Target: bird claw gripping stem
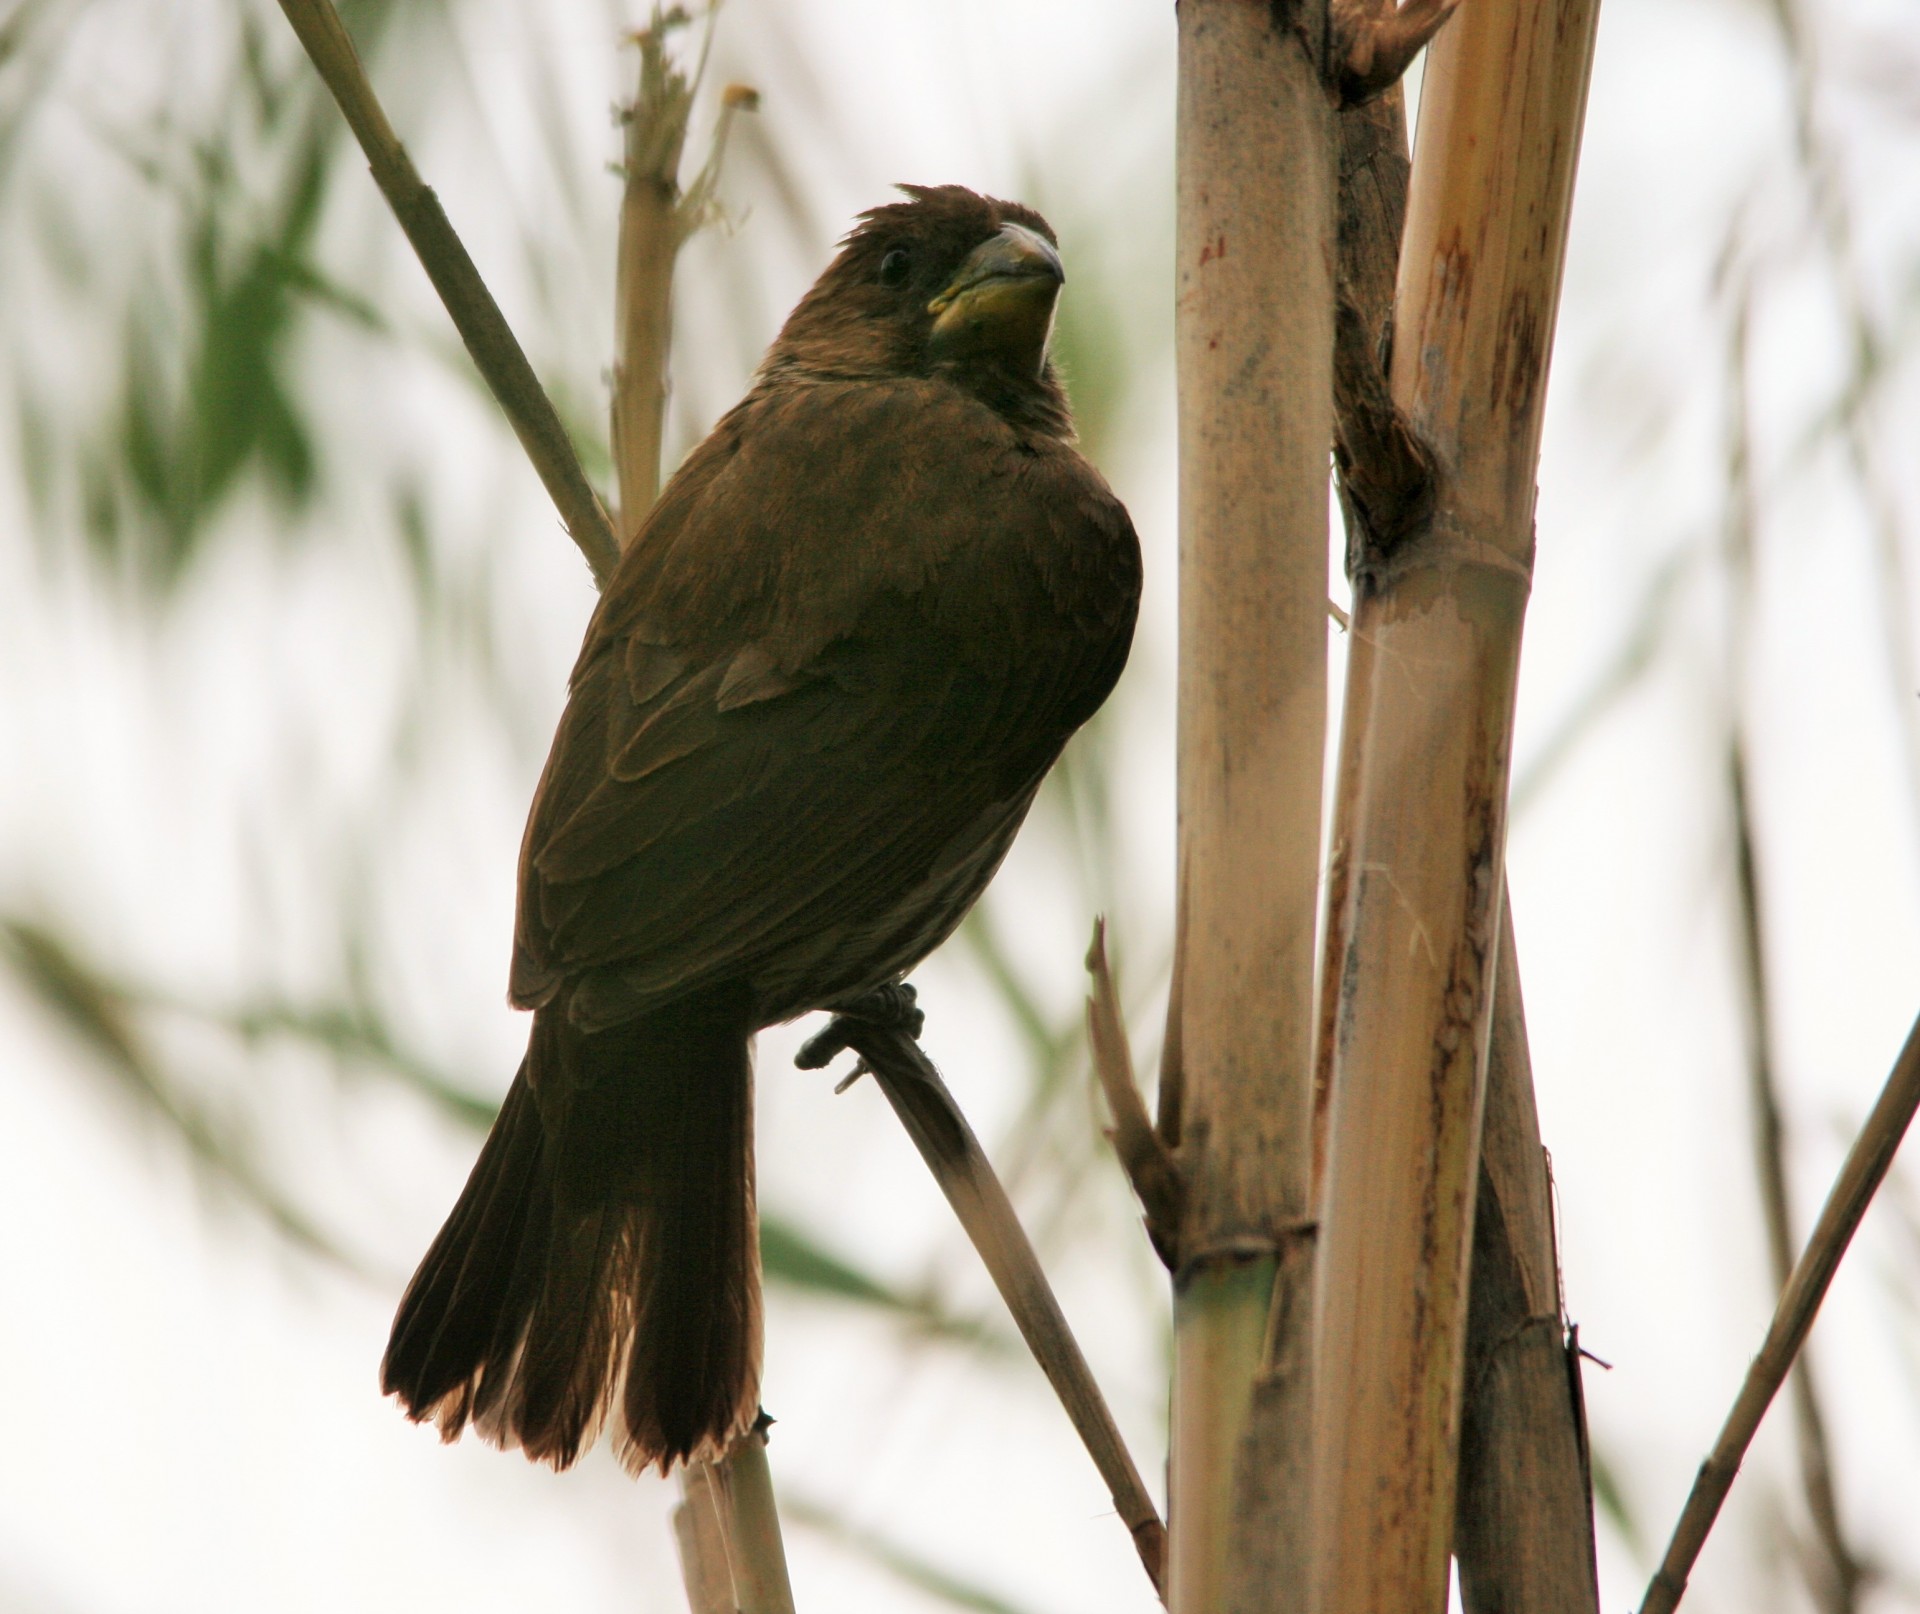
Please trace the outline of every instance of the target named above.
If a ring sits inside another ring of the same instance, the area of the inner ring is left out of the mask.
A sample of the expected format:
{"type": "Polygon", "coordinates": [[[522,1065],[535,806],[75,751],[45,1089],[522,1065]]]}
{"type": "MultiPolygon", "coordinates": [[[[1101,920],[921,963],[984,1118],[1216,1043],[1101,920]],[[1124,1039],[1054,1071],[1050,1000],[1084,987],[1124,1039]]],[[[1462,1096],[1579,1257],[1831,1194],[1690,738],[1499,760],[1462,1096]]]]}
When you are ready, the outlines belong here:
{"type": "MultiPolygon", "coordinates": [[[[917,1042],[924,1025],[925,1013],[917,1005],[917,989],[905,983],[888,983],[838,1007],[826,1028],[805,1042],[795,1057],[795,1066],[805,1070],[825,1069],[842,1052],[850,1048],[862,1030],[877,1029],[902,1032],[917,1042]]],[[[869,1069],[864,1059],[834,1089],[841,1093],[869,1069]]]]}

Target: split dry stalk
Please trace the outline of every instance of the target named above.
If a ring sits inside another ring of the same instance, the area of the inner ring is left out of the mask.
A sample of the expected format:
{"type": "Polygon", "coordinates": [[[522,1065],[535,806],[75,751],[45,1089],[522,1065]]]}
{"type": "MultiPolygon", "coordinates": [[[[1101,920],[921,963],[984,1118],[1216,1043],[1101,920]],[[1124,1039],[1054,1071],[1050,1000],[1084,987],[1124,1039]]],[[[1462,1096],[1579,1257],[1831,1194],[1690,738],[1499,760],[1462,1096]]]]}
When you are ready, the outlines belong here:
{"type": "MultiPolygon", "coordinates": [[[[1388,390],[1385,364],[1409,181],[1404,92],[1397,86],[1368,102],[1341,110],[1338,119],[1339,161],[1335,327],[1333,451],[1347,536],[1348,577],[1358,575],[1367,553],[1396,544],[1432,512],[1433,461],[1388,390]]],[[[1316,1022],[1310,1203],[1319,1204],[1325,1176],[1325,1135],[1344,959],[1345,928],[1329,924],[1324,938],[1316,1022]]],[[[1328,850],[1324,912],[1335,917],[1344,912],[1351,878],[1347,844],[1348,810],[1366,745],[1360,733],[1344,732],[1336,763],[1335,805],[1328,850]]],[[[1349,724],[1362,719],[1371,704],[1365,692],[1372,674],[1371,642],[1352,637],[1350,618],[1345,699],[1349,724]]]]}
{"type": "Polygon", "coordinates": [[[1303,1509],[1308,1487],[1305,1348],[1313,1238],[1308,1195],[1312,991],[1326,695],[1327,447],[1331,437],[1334,186],[1332,111],[1326,91],[1327,0],[1252,7],[1237,0],[1182,0],[1178,8],[1176,340],[1180,453],[1179,918],[1162,1090],[1162,1139],[1176,1150],[1185,1187],[1175,1278],[1170,1604],[1177,1614],[1267,1608],[1305,1586],[1303,1509]]]}
{"type": "Polygon", "coordinates": [[[956,1100],[910,1031],[839,1015],[797,1057],[802,1068],[822,1068],[843,1049],[853,1050],[884,1092],[980,1256],[1035,1359],[1053,1387],[1109,1491],[1155,1589],[1163,1587],[1166,1530],[1007,1195],[956,1100]]]}
{"type": "Polygon", "coordinates": [[[619,547],[605,509],[588,482],[554,408],[436,197],[420,178],[379,103],[332,0],[281,0],[282,9],[362,147],[375,179],[444,304],[476,366],[507,418],[597,581],[602,586],[613,571],[619,547]]]}
{"type": "Polygon", "coordinates": [[[1672,1614],[1684,1593],[1689,1576],[1767,1408],[1799,1355],[1838,1267],[1866,1211],[1886,1175],[1920,1104],[1920,1020],[1916,1020],[1874,1107],[1848,1155],[1811,1235],[1782,1293],[1768,1331],[1711,1453],[1701,1466],[1660,1567],[1649,1586],[1640,1614],[1672,1614]]]}
{"type": "Polygon", "coordinates": [[[1416,531],[1358,557],[1346,734],[1362,753],[1341,763],[1344,821],[1334,833],[1346,888],[1329,924],[1338,961],[1314,1353],[1314,1586],[1320,1614],[1445,1608],[1488,1030],[1496,971],[1513,693],[1532,552],[1532,502],[1544,392],[1598,0],[1473,0],[1430,50],[1398,291],[1390,392],[1437,467],[1433,513],[1416,531]]]}
{"type": "Polygon", "coordinates": [[[620,542],[629,543],[653,505],[659,487],[669,369],[673,277],[679,248],[713,215],[715,185],[734,115],[758,107],[758,93],[740,84],[724,89],[711,155],[683,195],[679,177],[690,112],[699,85],[700,69],[690,76],[675,66],[666,48],[670,31],[687,20],[683,12],[655,9],[651,24],[633,37],[640,56],[637,96],[620,114],[623,131],[623,192],[616,271],[616,351],[610,437],[621,491],[620,542]]]}
{"type": "Polygon", "coordinates": [[[1124,1020],[1106,956],[1104,919],[1097,919],[1085,965],[1093,981],[1086,1012],[1093,1068],[1115,1122],[1107,1135],[1145,1213],[1145,1224],[1152,1244],[1171,1269],[1177,1262],[1177,1241],[1185,1189],[1174,1157],[1150,1121],[1139,1090],[1124,1020]]]}
{"type": "Polygon", "coordinates": [[[767,1455],[767,1429],[772,1421],[763,1414],[752,1430],[718,1463],[698,1466],[706,1469],[726,1547],[737,1614],[796,1614],[767,1455]]]}
{"type": "Polygon", "coordinates": [[[1541,1147],[1511,914],[1503,903],[1474,1231],[1454,1544],[1465,1614],[1547,1610],[1562,1614],[1599,1614],[1594,1526],[1578,1353],[1564,1327],[1548,1165],[1541,1147]]]}

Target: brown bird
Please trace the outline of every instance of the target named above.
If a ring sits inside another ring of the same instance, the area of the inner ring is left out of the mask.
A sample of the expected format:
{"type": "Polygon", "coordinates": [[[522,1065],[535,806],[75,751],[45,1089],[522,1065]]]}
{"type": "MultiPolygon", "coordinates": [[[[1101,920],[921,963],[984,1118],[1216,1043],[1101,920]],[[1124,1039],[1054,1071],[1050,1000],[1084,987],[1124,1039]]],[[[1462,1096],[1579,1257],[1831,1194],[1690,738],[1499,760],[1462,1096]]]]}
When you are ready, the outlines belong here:
{"type": "Polygon", "coordinates": [[[452,1440],[470,1420],[488,1440],[565,1468],[611,1417],[617,1454],[629,1470],[718,1455],[756,1419],[761,1343],[749,1041],[759,1028],[855,1002],[900,978],[951,933],[990,880],[1061,747],[1108,695],[1128,654],[1140,587],[1139,546],[1125,509],[1075,448],[1069,408],[1046,348],[1063,273],[1050,227],[1032,210],[945,185],[867,212],[777,336],[749,392],[684,463],[628,548],[591,621],[523,840],[510,1000],[535,1013],[528,1050],[464,1192],[401,1300],[382,1370],[384,1389],[452,1440]]]}

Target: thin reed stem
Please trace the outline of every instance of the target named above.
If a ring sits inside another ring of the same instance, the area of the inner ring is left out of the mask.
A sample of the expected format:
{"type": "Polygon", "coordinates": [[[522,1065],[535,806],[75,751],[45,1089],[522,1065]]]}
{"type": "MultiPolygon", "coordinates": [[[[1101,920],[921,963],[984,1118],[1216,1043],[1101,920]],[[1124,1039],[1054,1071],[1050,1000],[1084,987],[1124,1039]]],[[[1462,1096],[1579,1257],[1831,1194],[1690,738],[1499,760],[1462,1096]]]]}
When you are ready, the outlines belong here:
{"type": "Polygon", "coordinates": [[[909,1030],[842,1014],[803,1048],[797,1060],[803,1069],[823,1068],[844,1048],[856,1052],[885,1094],[979,1254],[1034,1357],[1051,1384],[1106,1485],[1152,1583],[1161,1589],[1166,1542],[1166,1530],[1012,1205],[963,1112],[909,1030]]]}
{"type": "Polygon", "coordinates": [[[620,550],[606,512],[586,478],[564,427],[520,346],[432,190],[421,180],[378,100],[332,0],[281,0],[281,7],[366,155],[374,178],[453,321],[476,366],[504,412],[599,585],[611,575],[620,550]]]}
{"type": "MultiPolygon", "coordinates": [[[[1794,1239],[1784,1123],[1774,1051],[1773,1010],[1759,860],[1753,817],[1753,789],[1744,683],[1755,608],[1754,569],[1758,526],[1748,390],[1753,283],[1743,279],[1737,287],[1729,356],[1728,509],[1722,548],[1729,578],[1727,783],[1734,842],[1737,930],[1756,1172],[1769,1265],[1776,1290],[1786,1285],[1793,1259],[1794,1239]]],[[[1854,1614],[1864,1571],[1846,1541],[1840,1517],[1829,1439],[1810,1360],[1801,1357],[1791,1374],[1797,1455],[1817,1556],[1803,1565],[1810,1589],[1825,1614],[1854,1614]]]]}
{"type": "Polygon", "coordinates": [[[1696,1477],[1660,1567],[1650,1584],[1639,1614],[1672,1614],[1684,1593],[1692,1569],[1766,1411],[1799,1355],[1833,1278],[1920,1105],[1920,1023],[1917,1019],[1867,1120],[1851,1148],[1812,1233],[1780,1297],[1772,1321],[1713,1448],[1696,1477]]]}

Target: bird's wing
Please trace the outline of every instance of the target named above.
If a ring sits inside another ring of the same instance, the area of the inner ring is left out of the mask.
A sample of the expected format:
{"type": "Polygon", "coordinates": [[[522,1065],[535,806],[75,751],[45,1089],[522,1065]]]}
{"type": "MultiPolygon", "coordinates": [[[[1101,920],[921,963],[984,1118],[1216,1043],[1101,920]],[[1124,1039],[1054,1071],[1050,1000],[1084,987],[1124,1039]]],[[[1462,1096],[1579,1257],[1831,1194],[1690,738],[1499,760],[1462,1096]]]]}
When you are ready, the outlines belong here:
{"type": "Polygon", "coordinates": [[[725,422],[663,500],[597,614],[532,812],[523,851],[512,994],[523,1005],[548,1001],[562,982],[595,984],[585,996],[624,1014],[812,945],[836,927],[867,926],[979,841],[1003,844],[1062,743],[1103,698],[1124,660],[1137,590],[1137,557],[1124,512],[1075,455],[1041,464],[969,405],[921,388],[809,388],[770,412],[725,422]]]}

